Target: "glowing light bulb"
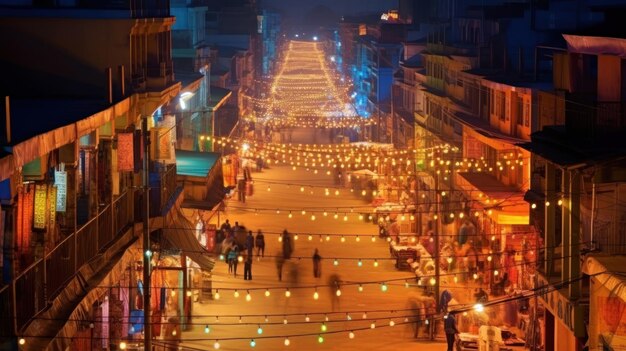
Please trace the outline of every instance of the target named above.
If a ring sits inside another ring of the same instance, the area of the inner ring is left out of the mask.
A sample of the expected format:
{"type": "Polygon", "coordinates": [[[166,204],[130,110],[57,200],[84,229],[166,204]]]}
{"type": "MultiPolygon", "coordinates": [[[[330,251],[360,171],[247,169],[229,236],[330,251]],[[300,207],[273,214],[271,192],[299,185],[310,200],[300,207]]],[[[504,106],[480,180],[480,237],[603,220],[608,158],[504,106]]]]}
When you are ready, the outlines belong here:
{"type": "Polygon", "coordinates": [[[205,334],[209,334],[210,333],[210,329],[208,325],[206,325],[204,329],[205,334]]]}
{"type": "Polygon", "coordinates": [[[249,302],[251,301],[251,296],[249,292],[247,292],[246,297],[246,301],[249,302]]]}
{"type": "Polygon", "coordinates": [[[343,294],[342,293],[340,289],[337,289],[336,292],[336,296],[339,297],[343,294]]]}
{"type": "Polygon", "coordinates": [[[374,260],[373,265],[374,267],[378,267],[378,265],[379,265],[377,260],[374,260]]]}
{"type": "Polygon", "coordinates": [[[430,277],[430,284],[434,286],[436,284],[436,280],[433,276],[431,279],[430,277]]]}
{"type": "Polygon", "coordinates": [[[323,323],[320,328],[322,332],[326,332],[327,331],[327,327],[325,323],[323,323]]]}
{"type": "Polygon", "coordinates": [[[359,283],[358,292],[363,292],[363,286],[360,284],[359,283]]]}
{"type": "Polygon", "coordinates": [[[234,297],[237,298],[241,295],[239,293],[236,289],[234,292],[234,297]]]}
{"type": "Polygon", "coordinates": [[[214,349],[220,349],[220,343],[217,341],[216,341],[213,346],[214,346],[214,349]]]}
{"type": "Polygon", "coordinates": [[[355,335],[354,332],[350,331],[348,335],[349,339],[354,339],[355,335]]]}
{"type": "Polygon", "coordinates": [[[285,297],[289,298],[291,295],[291,293],[289,289],[288,288],[285,292],[285,297]]]}
{"type": "Polygon", "coordinates": [[[391,327],[395,326],[395,322],[392,320],[389,321],[389,326],[391,327]]]}
{"type": "Polygon", "coordinates": [[[290,344],[290,340],[287,338],[285,338],[284,343],[285,346],[289,346],[290,344]]]}
{"type": "Polygon", "coordinates": [[[318,290],[316,290],[313,295],[314,300],[318,300],[319,298],[319,293],[316,291],[318,290]]]}
{"type": "Polygon", "coordinates": [[[381,287],[381,291],[384,292],[386,292],[388,289],[388,285],[387,287],[386,283],[382,283],[381,287]]]}
{"type": "Polygon", "coordinates": [[[337,259],[333,259],[335,260],[333,262],[334,266],[338,266],[339,262],[337,259]]]}
{"type": "Polygon", "coordinates": [[[219,300],[220,299],[220,295],[218,290],[217,289],[215,295],[214,293],[214,298],[215,300],[219,300]]]}

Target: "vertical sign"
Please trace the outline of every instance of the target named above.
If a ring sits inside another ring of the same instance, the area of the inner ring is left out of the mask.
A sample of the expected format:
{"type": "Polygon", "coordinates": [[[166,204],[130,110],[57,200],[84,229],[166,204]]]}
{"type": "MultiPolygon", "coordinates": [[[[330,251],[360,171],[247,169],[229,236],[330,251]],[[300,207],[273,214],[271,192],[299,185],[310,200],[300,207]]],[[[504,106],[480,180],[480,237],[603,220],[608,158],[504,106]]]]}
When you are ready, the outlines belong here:
{"type": "Polygon", "coordinates": [[[56,223],[56,216],[57,196],[58,192],[56,187],[54,186],[49,186],[48,189],[48,204],[49,220],[49,224],[50,228],[54,227],[56,223]]]}
{"type": "Polygon", "coordinates": [[[117,137],[118,139],[117,145],[118,165],[118,171],[134,171],[134,152],[133,147],[134,137],[133,133],[119,133],[117,137]]]}
{"type": "Polygon", "coordinates": [[[34,218],[33,227],[36,229],[45,229],[46,225],[47,205],[47,185],[43,184],[37,184],[35,188],[34,218]]]}
{"type": "Polygon", "coordinates": [[[56,200],[56,211],[61,212],[66,212],[67,188],[67,173],[64,171],[55,171],[56,200]]]}

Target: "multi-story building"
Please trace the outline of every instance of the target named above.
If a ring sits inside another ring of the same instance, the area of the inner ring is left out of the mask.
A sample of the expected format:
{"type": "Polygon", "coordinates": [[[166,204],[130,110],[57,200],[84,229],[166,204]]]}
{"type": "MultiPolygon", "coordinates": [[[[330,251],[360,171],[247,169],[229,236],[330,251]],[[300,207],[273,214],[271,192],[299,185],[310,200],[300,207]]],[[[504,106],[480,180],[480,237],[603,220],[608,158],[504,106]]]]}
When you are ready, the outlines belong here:
{"type": "Polygon", "coordinates": [[[554,89],[539,94],[537,119],[542,130],[531,135],[531,141],[522,145],[532,153],[532,168],[531,189],[526,197],[533,207],[531,220],[540,230],[545,241],[539,277],[540,303],[545,309],[544,320],[545,328],[542,340],[546,350],[583,350],[586,343],[589,349],[614,349],[620,347],[624,336],[622,311],[625,301],[620,289],[623,279],[620,267],[626,262],[624,256],[626,206],[622,203],[626,190],[626,179],[624,175],[626,152],[622,137],[626,131],[626,114],[623,106],[626,87],[623,77],[623,47],[625,40],[621,38],[577,35],[563,35],[568,49],[552,49],[554,89]]]}
{"type": "Polygon", "coordinates": [[[405,38],[405,26],[401,23],[382,21],[374,26],[360,25],[359,34],[355,44],[355,68],[351,74],[355,92],[355,106],[359,115],[373,119],[369,139],[379,142],[391,142],[391,90],[394,72],[398,69],[401,56],[402,44],[405,38]]]}
{"type": "MultiPolygon", "coordinates": [[[[164,112],[178,102],[181,85],[174,77],[171,53],[171,29],[174,22],[168,6],[102,2],[52,4],[42,8],[27,1],[0,8],[0,46],[1,74],[0,89],[6,97],[4,120],[9,122],[3,135],[0,176],[2,187],[2,260],[3,281],[0,287],[1,345],[2,349],[17,349],[17,339],[24,350],[49,350],[113,348],[123,341],[141,338],[144,306],[142,275],[144,251],[155,250],[151,279],[153,289],[171,281],[178,289],[178,279],[160,268],[158,242],[148,242],[148,249],[139,238],[145,232],[141,223],[144,219],[150,232],[159,232],[176,247],[186,250],[174,237],[191,234],[191,230],[168,236],[169,227],[190,226],[180,213],[181,189],[177,187],[174,149],[175,119],[164,112]],[[150,159],[141,167],[147,153],[141,153],[142,132],[151,134],[150,159]],[[148,182],[149,196],[142,189],[142,174],[148,182]]],[[[153,336],[163,338],[187,322],[180,320],[153,326],[153,336]]],[[[194,249],[186,249],[202,267],[210,270],[211,260],[193,254],[194,249]]],[[[168,307],[182,316],[183,293],[168,307]]]]}

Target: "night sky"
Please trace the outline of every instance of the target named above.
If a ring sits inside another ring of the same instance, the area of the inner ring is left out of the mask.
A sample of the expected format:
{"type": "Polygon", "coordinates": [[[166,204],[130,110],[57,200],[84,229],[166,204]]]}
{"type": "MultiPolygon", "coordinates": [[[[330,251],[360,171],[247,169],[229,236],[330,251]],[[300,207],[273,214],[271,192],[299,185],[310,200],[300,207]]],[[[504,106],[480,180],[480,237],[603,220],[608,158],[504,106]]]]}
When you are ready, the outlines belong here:
{"type": "Polygon", "coordinates": [[[299,0],[260,0],[259,3],[262,8],[268,8],[278,10],[284,16],[283,20],[287,23],[302,22],[309,24],[313,19],[308,16],[312,13],[323,13],[329,10],[339,18],[343,15],[350,16],[368,14],[379,12],[385,12],[390,9],[398,9],[398,0],[299,0]]]}

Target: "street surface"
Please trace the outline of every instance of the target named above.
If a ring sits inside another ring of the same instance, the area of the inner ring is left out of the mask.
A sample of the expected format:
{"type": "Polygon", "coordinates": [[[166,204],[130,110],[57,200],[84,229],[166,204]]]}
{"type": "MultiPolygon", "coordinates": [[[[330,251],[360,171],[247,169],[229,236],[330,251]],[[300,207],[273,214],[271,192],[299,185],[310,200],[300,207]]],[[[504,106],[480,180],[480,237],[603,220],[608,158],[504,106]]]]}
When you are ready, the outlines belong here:
{"type": "MultiPolygon", "coordinates": [[[[255,341],[254,349],[263,350],[397,350],[413,349],[428,350],[446,350],[443,340],[428,341],[422,330],[419,339],[414,339],[414,324],[405,322],[405,317],[411,315],[411,299],[422,294],[422,288],[415,286],[406,287],[404,277],[412,284],[413,272],[397,270],[391,260],[387,241],[378,237],[378,226],[364,220],[359,220],[357,211],[350,213],[350,207],[368,205],[348,188],[339,189],[341,195],[335,196],[332,176],[299,168],[294,171],[291,166],[271,165],[269,169],[252,173],[255,190],[253,196],[247,197],[245,204],[237,201],[237,196],[227,200],[225,212],[220,214],[220,224],[227,218],[233,226],[237,222],[256,233],[259,228],[265,233],[266,257],[253,260],[251,281],[243,280],[243,263],[239,264],[236,278],[228,274],[227,263],[219,261],[213,272],[213,291],[219,290],[220,299],[193,303],[193,328],[182,335],[184,349],[213,350],[215,341],[219,340],[220,350],[238,350],[251,349],[251,339],[255,341]],[[291,259],[286,261],[283,268],[283,281],[278,281],[275,259],[282,246],[278,234],[286,229],[291,233],[295,248],[291,259]],[[340,287],[342,296],[336,298],[334,290],[328,287],[331,275],[348,282],[376,282],[363,285],[363,291],[359,293],[358,284],[340,287]],[[322,257],[321,278],[314,278],[312,256],[316,247],[322,257]],[[359,241],[353,236],[346,236],[342,243],[341,234],[359,234],[359,241]],[[382,283],[390,279],[387,292],[382,291],[382,283]],[[328,215],[309,212],[314,208],[319,211],[328,210],[328,215]],[[245,299],[247,289],[261,289],[250,291],[251,301],[245,299]],[[326,333],[320,330],[327,316],[326,333]],[[285,298],[286,288],[290,288],[291,298],[285,298]],[[237,289],[241,296],[235,299],[233,289],[237,289]],[[317,287],[319,300],[312,298],[317,287]],[[331,189],[330,195],[326,196],[324,187],[331,189]],[[354,331],[354,339],[349,338],[349,331],[354,331]],[[321,344],[317,338],[320,334],[324,339],[321,344]],[[264,296],[267,287],[270,293],[269,297],[264,296]],[[285,338],[289,338],[289,346],[285,346],[285,338]],[[338,265],[334,265],[334,258],[338,258],[338,265]],[[211,332],[205,333],[206,324],[211,332]],[[304,186],[304,192],[300,192],[300,185],[304,186]],[[333,218],[337,210],[339,219],[333,218]],[[293,217],[287,217],[290,209],[293,217]],[[263,334],[257,334],[260,326],[263,334]],[[363,266],[357,265],[360,258],[363,266]],[[311,221],[312,213],[317,217],[311,221]]],[[[295,143],[313,135],[318,143],[322,138],[319,132],[307,134],[305,130],[295,130],[291,138],[295,143]]]]}

